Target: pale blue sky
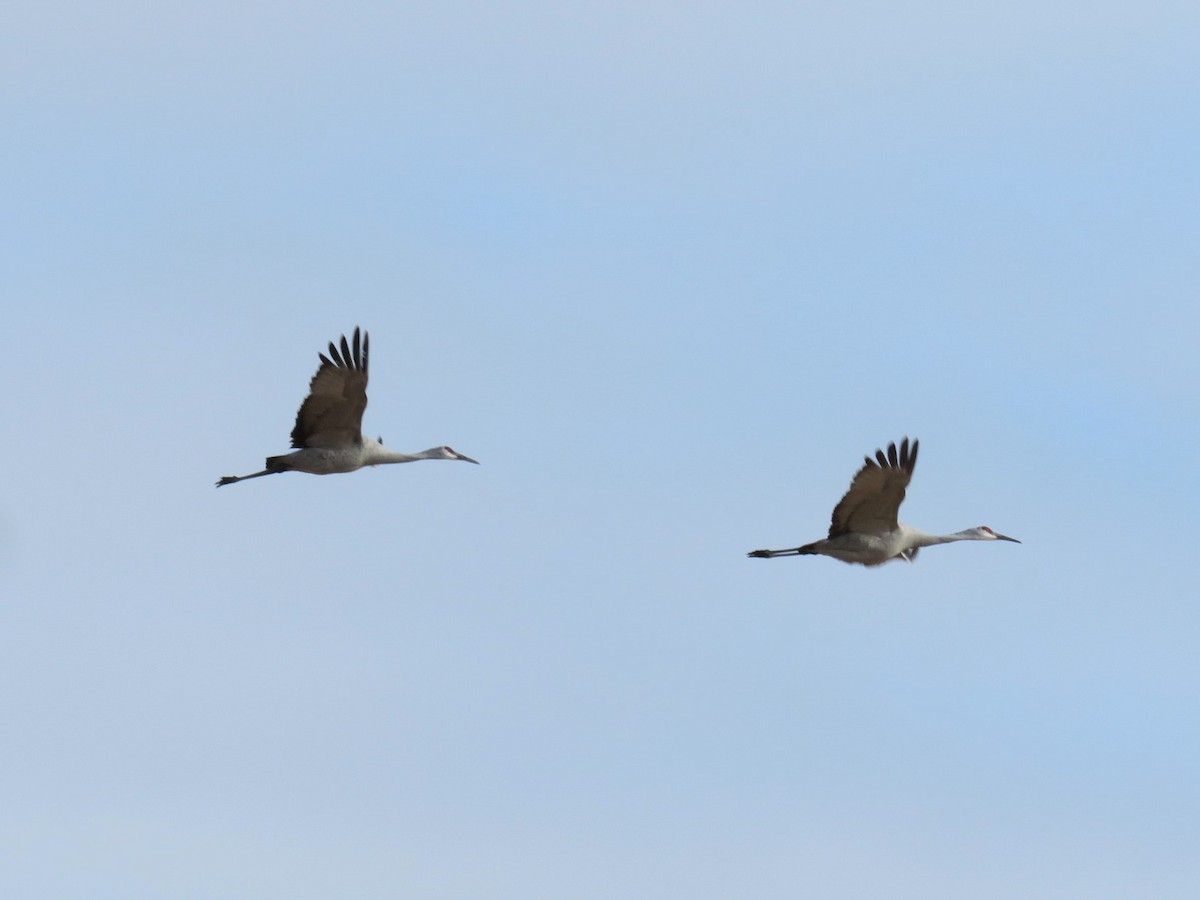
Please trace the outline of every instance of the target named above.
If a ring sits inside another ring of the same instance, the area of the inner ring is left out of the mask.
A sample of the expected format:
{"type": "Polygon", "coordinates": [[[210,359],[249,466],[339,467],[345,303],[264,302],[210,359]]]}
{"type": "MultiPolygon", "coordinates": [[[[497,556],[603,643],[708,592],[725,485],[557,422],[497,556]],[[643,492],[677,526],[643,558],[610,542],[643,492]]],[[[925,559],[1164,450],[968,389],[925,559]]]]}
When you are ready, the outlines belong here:
{"type": "Polygon", "coordinates": [[[0,888],[21,898],[1010,898],[1194,897],[1200,888],[1200,617],[1194,581],[1200,357],[1197,6],[1186,3],[269,3],[118,3],[15,3],[0,34],[0,253],[6,314],[6,486],[0,493],[0,888]],[[365,428],[399,450],[450,444],[483,464],[422,463],[322,478],[288,474],[215,491],[211,483],[282,451],[319,350],[358,324],[372,332],[372,386],[365,428]],[[932,532],[988,524],[1025,542],[929,548],[916,564],[868,570],[821,558],[746,560],[745,551],[817,539],[863,454],[908,433],[923,443],[903,519],[932,532]]]}

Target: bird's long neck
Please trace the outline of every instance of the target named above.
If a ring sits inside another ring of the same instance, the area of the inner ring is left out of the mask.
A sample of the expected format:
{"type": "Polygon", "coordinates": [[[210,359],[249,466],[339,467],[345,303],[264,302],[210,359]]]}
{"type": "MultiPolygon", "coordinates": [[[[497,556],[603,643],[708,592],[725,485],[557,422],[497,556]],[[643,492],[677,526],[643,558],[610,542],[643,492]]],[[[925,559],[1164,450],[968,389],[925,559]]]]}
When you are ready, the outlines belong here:
{"type": "Polygon", "coordinates": [[[973,530],[968,530],[942,535],[933,534],[922,532],[909,526],[903,526],[909,538],[909,544],[913,547],[922,547],[966,540],[980,540],[980,536],[973,530]]]}
{"type": "Polygon", "coordinates": [[[414,454],[408,454],[392,450],[384,446],[376,440],[364,437],[363,444],[364,465],[373,465],[397,463],[404,463],[431,458],[429,450],[414,454]]]}

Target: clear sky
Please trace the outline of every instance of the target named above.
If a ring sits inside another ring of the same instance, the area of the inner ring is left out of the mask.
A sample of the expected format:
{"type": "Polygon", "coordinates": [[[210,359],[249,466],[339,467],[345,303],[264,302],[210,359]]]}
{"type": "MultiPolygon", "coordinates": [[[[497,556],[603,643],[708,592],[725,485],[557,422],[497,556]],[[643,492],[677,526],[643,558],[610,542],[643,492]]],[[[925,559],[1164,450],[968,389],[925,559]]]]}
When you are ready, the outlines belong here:
{"type": "Polygon", "coordinates": [[[1200,891],[1200,608],[1195,587],[1200,283],[1200,7],[1186,2],[779,3],[14,2],[0,31],[0,203],[6,480],[0,494],[0,889],[11,898],[170,898],[1192,898],[1200,891]],[[217,476],[250,472],[287,447],[294,414],[326,343],[358,324],[372,333],[372,382],[364,429],[405,451],[447,443],[482,463],[423,462],[322,478],[292,473],[214,490],[217,476]],[[955,544],[873,570],[821,558],[749,560],[745,551],[816,540],[864,454],[908,434],[923,442],[902,519],[932,532],[987,524],[1025,543],[955,544]]]}

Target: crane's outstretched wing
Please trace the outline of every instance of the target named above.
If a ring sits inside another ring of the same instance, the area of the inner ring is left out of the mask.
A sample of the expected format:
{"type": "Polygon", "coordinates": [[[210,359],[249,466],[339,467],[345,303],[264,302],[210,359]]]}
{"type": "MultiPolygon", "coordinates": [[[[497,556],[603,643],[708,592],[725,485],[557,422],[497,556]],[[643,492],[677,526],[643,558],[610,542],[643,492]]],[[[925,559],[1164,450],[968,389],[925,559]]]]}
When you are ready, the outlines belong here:
{"type": "Polygon", "coordinates": [[[332,341],[329,345],[330,357],[320,354],[322,364],[311,380],[309,393],[299,409],[291,436],[293,448],[319,448],[334,449],[358,444],[361,439],[361,422],[367,399],[369,337],[365,332],[360,336],[360,329],[356,326],[351,347],[344,335],[340,339],[340,352],[332,341]]]}
{"type": "Polygon", "coordinates": [[[910,481],[917,457],[919,441],[914,440],[910,448],[907,436],[901,443],[898,451],[895,442],[889,444],[886,457],[882,450],[877,450],[875,460],[865,456],[865,463],[855,476],[849,489],[834,509],[829,534],[830,539],[848,532],[881,534],[896,528],[898,524],[898,510],[905,496],[905,490],[910,481]]]}

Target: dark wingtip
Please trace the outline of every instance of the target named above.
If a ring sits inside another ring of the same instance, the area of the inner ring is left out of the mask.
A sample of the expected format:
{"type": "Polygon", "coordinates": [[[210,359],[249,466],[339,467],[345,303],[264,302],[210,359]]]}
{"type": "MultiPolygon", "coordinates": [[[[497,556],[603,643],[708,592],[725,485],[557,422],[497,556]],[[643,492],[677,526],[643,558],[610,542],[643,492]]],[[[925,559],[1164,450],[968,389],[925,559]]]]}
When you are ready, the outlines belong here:
{"type": "MultiPolygon", "coordinates": [[[[329,360],[322,355],[322,359],[331,364],[340,367],[345,365],[339,352],[338,348],[335,343],[331,341],[328,346],[329,354],[329,360]]],[[[345,341],[344,336],[341,340],[345,341]]]]}
{"type": "MultiPolygon", "coordinates": [[[[880,467],[898,469],[911,474],[915,466],[919,444],[919,440],[913,439],[910,446],[910,439],[906,435],[898,445],[894,442],[889,443],[886,454],[881,450],[876,450],[876,458],[880,467]]],[[[866,461],[872,465],[877,464],[868,457],[866,461]]]]}
{"type": "Polygon", "coordinates": [[[369,334],[357,325],[353,332],[352,340],[348,340],[346,335],[341,335],[339,343],[329,342],[329,358],[324,354],[319,354],[322,363],[359,371],[366,372],[368,368],[369,352],[369,334]]]}

